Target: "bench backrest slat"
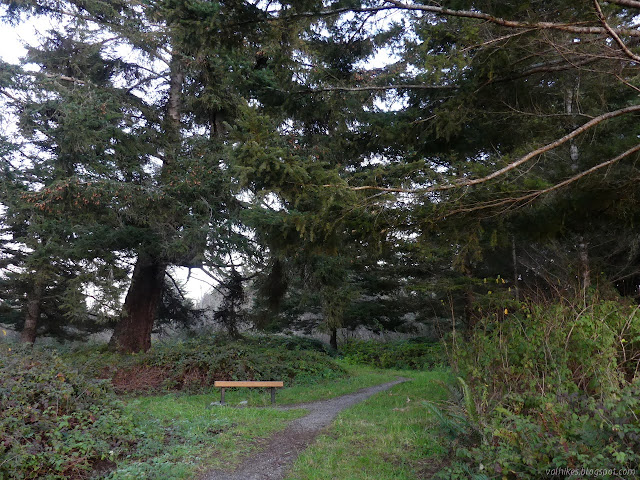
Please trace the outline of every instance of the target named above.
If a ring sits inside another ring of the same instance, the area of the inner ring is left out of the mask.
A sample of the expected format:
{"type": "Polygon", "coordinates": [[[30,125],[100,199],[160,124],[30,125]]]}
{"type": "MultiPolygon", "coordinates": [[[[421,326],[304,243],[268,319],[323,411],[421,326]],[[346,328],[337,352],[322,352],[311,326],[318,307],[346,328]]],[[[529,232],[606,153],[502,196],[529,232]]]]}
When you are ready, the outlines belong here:
{"type": "Polygon", "coordinates": [[[279,387],[283,387],[283,381],[214,381],[214,387],[228,387],[226,388],[235,387],[272,387],[270,388],[279,387]]]}

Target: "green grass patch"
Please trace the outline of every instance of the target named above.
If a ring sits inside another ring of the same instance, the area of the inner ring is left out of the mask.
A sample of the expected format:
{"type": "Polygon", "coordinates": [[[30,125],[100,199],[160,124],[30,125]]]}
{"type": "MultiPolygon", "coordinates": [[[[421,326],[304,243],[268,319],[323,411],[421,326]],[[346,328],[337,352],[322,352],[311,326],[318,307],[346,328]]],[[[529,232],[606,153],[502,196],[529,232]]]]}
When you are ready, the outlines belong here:
{"type": "MultiPolygon", "coordinates": [[[[303,382],[277,389],[276,401],[279,405],[305,403],[327,399],[355,392],[361,389],[395,380],[398,376],[396,372],[376,369],[361,365],[350,365],[343,361],[335,362],[346,372],[346,376],[310,383],[303,382]]],[[[268,389],[242,388],[226,388],[225,401],[231,406],[236,405],[243,401],[247,401],[249,406],[269,406],[271,401],[268,389]]],[[[219,389],[211,389],[213,401],[220,401],[219,389]]]]}
{"type": "MultiPolygon", "coordinates": [[[[266,390],[244,388],[240,389],[228,389],[226,396],[227,406],[211,406],[212,402],[219,401],[219,389],[211,389],[210,393],[193,395],[178,393],[132,398],[126,401],[126,410],[132,416],[139,435],[137,446],[119,467],[105,478],[111,480],[156,479],[174,480],[194,477],[199,472],[213,468],[228,468],[256,450],[258,446],[257,440],[267,438],[274,433],[285,428],[288,422],[307,414],[304,409],[281,411],[271,408],[256,408],[270,405],[270,395],[266,390]],[[238,406],[241,401],[247,401],[249,406],[238,406]]],[[[331,398],[390,381],[397,377],[396,372],[378,371],[368,367],[344,365],[350,376],[279,389],[277,396],[277,404],[296,404],[331,398]]]]}
{"type": "Polygon", "coordinates": [[[304,415],[304,410],[280,411],[274,409],[215,407],[209,407],[211,395],[194,395],[168,394],[128,400],[126,407],[137,425],[138,443],[129,456],[105,478],[112,480],[160,479],[165,480],[192,478],[198,471],[208,468],[225,467],[236,462],[254,449],[256,439],[267,437],[284,426],[289,421],[304,415]]]}
{"type": "Polygon", "coordinates": [[[341,413],[327,433],[319,437],[316,443],[300,456],[287,478],[289,480],[323,480],[335,478],[354,480],[413,480],[430,477],[445,462],[448,451],[443,445],[434,421],[424,405],[423,401],[441,401],[447,399],[447,389],[439,382],[451,382],[451,375],[444,370],[435,372],[396,371],[388,374],[407,376],[413,380],[396,386],[391,390],[375,395],[368,400],[341,413]]]}

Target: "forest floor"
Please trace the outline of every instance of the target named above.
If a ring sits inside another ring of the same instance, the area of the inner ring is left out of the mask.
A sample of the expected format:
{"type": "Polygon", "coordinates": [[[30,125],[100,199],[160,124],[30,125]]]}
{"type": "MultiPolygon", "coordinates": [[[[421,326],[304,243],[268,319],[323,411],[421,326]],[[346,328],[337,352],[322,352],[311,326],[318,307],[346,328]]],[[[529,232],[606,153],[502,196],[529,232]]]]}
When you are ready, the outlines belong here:
{"type": "Polygon", "coordinates": [[[234,471],[229,471],[217,469],[207,472],[200,477],[201,480],[279,480],[283,479],[288,469],[297,458],[334,419],[341,411],[363,401],[376,394],[389,389],[398,384],[411,379],[400,377],[394,381],[359,390],[357,392],[326,400],[303,404],[279,407],[280,410],[303,409],[310,411],[307,415],[292,421],[286,428],[267,439],[263,439],[260,451],[244,459],[234,471]]]}

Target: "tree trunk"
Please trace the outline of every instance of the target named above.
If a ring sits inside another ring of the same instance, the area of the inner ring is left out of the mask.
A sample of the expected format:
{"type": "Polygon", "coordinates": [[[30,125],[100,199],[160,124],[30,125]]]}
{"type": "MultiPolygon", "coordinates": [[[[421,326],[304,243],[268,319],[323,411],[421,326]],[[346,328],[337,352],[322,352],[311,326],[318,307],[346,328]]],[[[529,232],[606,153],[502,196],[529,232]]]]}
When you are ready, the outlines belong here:
{"type": "Polygon", "coordinates": [[[338,350],[337,335],[337,328],[332,328],[330,334],[330,345],[334,350],[338,350]]]}
{"type": "Polygon", "coordinates": [[[162,298],[166,265],[157,259],[139,255],[133,272],[131,284],[125,299],[122,316],[115,328],[109,344],[111,349],[126,353],[146,351],[151,347],[151,333],[159,304],[162,298]]]}
{"type": "Polygon", "coordinates": [[[25,319],[25,323],[21,333],[21,342],[34,344],[36,339],[38,323],[41,311],[42,299],[44,295],[44,286],[42,282],[36,281],[33,288],[28,297],[27,304],[27,313],[25,319]]]}
{"type": "Polygon", "coordinates": [[[515,236],[512,236],[512,255],[513,271],[514,293],[516,302],[520,302],[519,287],[519,276],[518,269],[517,256],[515,236]]]}
{"type": "Polygon", "coordinates": [[[588,245],[583,236],[579,236],[578,241],[579,270],[581,292],[586,306],[587,293],[590,287],[590,270],[588,249],[588,245]]]}
{"type": "MultiPolygon", "coordinates": [[[[164,277],[167,266],[168,259],[140,253],[133,272],[132,279],[125,301],[121,318],[116,327],[109,343],[111,349],[118,351],[130,353],[149,350],[151,343],[151,333],[157,310],[162,298],[164,283],[164,277]]],[[[169,93],[167,104],[167,113],[164,123],[164,135],[167,142],[160,179],[160,183],[165,183],[170,167],[175,168],[180,150],[180,126],[182,91],[184,77],[180,55],[173,53],[170,64],[169,93]]]]}

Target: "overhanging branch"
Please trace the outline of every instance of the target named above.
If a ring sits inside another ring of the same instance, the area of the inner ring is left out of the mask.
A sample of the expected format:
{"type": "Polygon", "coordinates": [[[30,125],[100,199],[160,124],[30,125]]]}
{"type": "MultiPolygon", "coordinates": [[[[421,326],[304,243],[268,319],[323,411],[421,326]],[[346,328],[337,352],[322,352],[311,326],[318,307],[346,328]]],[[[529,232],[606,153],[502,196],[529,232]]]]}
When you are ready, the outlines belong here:
{"type": "MultiPolygon", "coordinates": [[[[496,17],[483,12],[464,10],[454,10],[438,6],[430,5],[407,4],[397,0],[385,0],[389,3],[402,10],[427,12],[443,16],[470,18],[486,21],[501,26],[509,28],[522,29],[553,30],[561,31],[578,34],[607,34],[610,32],[603,27],[589,26],[582,26],[570,23],[548,22],[523,22],[496,17]]],[[[612,29],[616,34],[635,37],[640,37],[640,30],[619,28],[612,29]]]]}
{"type": "MultiPolygon", "coordinates": [[[[546,145],[534,150],[514,161],[502,168],[486,176],[474,179],[468,179],[443,185],[435,185],[430,187],[414,189],[397,188],[393,187],[365,186],[353,187],[349,186],[345,187],[353,191],[370,190],[392,193],[406,193],[410,194],[438,192],[477,185],[485,183],[509,172],[538,156],[554,149],[603,122],[610,119],[631,113],[640,112],[640,105],[633,105],[595,117],[566,135],[546,145]]],[[[331,184],[326,184],[322,187],[340,187],[339,185],[331,184]]],[[[622,155],[628,155],[633,152],[628,152],[622,155]]]]}

